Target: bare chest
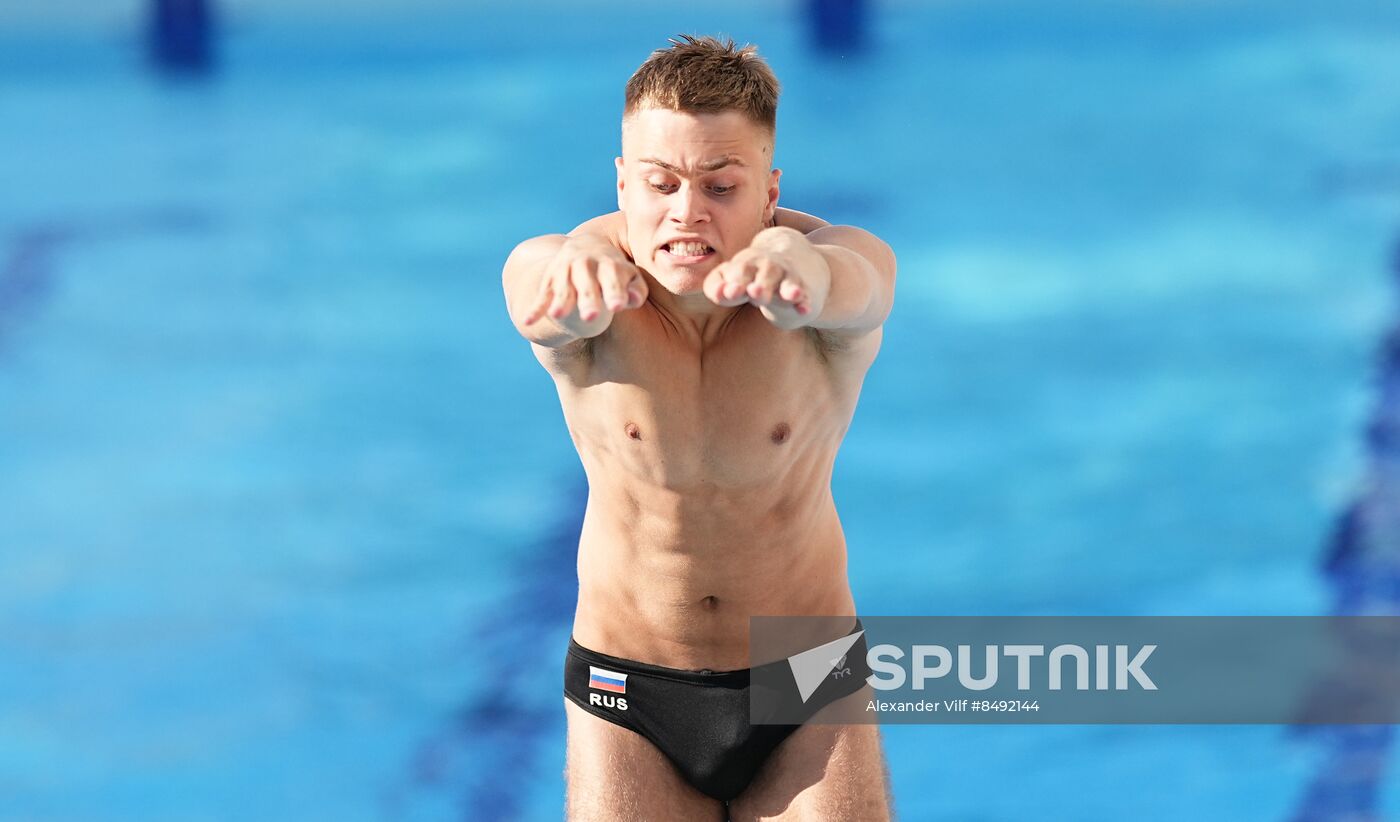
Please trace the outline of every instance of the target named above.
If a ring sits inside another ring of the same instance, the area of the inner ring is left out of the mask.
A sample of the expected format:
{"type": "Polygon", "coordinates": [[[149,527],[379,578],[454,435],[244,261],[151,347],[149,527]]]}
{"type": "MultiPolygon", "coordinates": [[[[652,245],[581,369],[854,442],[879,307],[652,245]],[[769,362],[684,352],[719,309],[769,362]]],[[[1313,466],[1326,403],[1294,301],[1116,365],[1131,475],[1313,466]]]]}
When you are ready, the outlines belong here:
{"type": "Polygon", "coordinates": [[[807,332],[782,332],[755,314],[738,320],[718,342],[700,347],[670,331],[662,324],[637,322],[624,333],[613,335],[594,347],[588,378],[563,400],[570,429],[584,459],[608,460],[614,467],[656,485],[679,489],[710,485],[717,489],[750,486],[778,479],[796,461],[834,451],[849,420],[851,408],[835,389],[820,347],[807,332]]]}

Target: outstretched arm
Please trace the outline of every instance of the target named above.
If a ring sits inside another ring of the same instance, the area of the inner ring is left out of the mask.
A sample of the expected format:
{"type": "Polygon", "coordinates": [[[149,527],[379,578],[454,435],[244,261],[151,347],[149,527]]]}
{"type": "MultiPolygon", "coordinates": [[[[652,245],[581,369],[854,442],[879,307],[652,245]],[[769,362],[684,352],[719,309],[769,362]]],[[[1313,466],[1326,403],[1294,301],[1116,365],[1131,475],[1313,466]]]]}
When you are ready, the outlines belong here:
{"type": "Polygon", "coordinates": [[[749,247],[716,268],[707,276],[703,291],[719,305],[755,304],[769,320],[784,329],[808,327],[857,337],[882,326],[892,307],[897,264],[894,254],[888,245],[865,230],[849,226],[823,226],[805,234],[792,228],[776,227],[759,232],[749,247]]]}
{"type": "Polygon", "coordinates": [[[503,285],[509,314],[518,331],[531,342],[547,348],[559,348],[578,340],[598,336],[610,325],[615,312],[641,306],[647,298],[647,285],[639,271],[619,248],[602,235],[586,228],[588,223],[567,235],[547,235],[526,240],[514,249],[503,268],[503,285]]]}

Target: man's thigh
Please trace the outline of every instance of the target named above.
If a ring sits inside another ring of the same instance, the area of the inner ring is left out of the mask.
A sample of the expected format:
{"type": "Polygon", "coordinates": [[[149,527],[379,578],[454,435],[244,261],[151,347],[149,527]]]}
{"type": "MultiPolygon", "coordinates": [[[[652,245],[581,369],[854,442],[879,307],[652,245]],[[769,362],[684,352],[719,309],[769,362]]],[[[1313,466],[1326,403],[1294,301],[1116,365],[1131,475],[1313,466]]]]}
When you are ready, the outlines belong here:
{"type": "Polygon", "coordinates": [[[567,783],[567,819],[571,822],[671,822],[714,822],[725,819],[724,804],[701,793],[684,781],[673,765],[647,740],[634,732],[592,715],[565,698],[567,725],[566,779],[567,783]]]}
{"type": "MultiPolygon", "coordinates": [[[[888,778],[878,725],[869,724],[824,724],[808,723],[797,730],[774,752],[751,785],[729,805],[730,819],[736,822],[755,820],[857,820],[861,822],[880,822],[891,819],[888,778]]],[[[867,704],[871,690],[867,687],[841,701],[844,708],[867,704]]]]}

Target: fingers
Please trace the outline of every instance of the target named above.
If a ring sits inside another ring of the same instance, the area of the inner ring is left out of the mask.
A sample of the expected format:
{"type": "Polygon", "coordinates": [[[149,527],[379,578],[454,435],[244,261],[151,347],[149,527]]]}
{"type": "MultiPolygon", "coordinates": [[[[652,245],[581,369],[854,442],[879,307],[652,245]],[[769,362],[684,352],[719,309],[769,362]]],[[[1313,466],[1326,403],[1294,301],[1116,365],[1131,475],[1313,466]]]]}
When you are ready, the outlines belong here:
{"type": "Polygon", "coordinates": [[[624,308],[629,309],[637,308],[645,304],[649,293],[649,286],[639,270],[633,267],[635,273],[626,285],[627,302],[624,308]]]}
{"type": "Polygon", "coordinates": [[[756,275],[747,285],[747,293],[751,302],[761,305],[767,305],[775,294],[784,277],[785,272],[783,268],[770,260],[766,259],[759,263],[756,275]]]}
{"type": "Polygon", "coordinates": [[[586,322],[596,319],[602,310],[602,292],[598,279],[599,260],[591,258],[573,261],[569,268],[570,280],[577,295],[577,305],[580,318],[586,322]]]}
{"type": "Polygon", "coordinates": [[[790,304],[800,314],[806,314],[810,309],[807,303],[807,296],[800,280],[795,277],[787,277],[782,282],[778,290],[779,297],[790,304]]]}
{"type": "Polygon", "coordinates": [[[788,271],[782,261],[768,254],[747,254],[742,252],[729,261],[716,267],[706,279],[703,290],[712,301],[721,306],[734,306],[749,302],[758,305],[792,310],[803,315],[809,312],[806,293],[801,279],[788,271]]]}
{"type": "Polygon", "coordinates": [[[602,290],[604,302],[610,312],[637,308],[644,304],[649,293],[649,288],[640,270],[634,264],[605,259],[600,263],[598,280],[602,290]]]}
{"type": "Polygon", "coordinates": [[[762,259],[741,253],[730,260],[717,266],[707,276],[702,288],[707,297],[716,304],[722,306],[736,306],[750,301],[748,286],[757,276],[762,259]]]}
{"type": "Polygon", "coordinates": [[[547,314],[552,316],[555,299],[559,291],[559,272],[565,270],[561,263],[560,258],[556,256],[549,264],[541,278],[536,296],[529,309],[524,319],[524,325],[530,325],[537,321],[547,314]]]}
{"type": "Polygon", "coordinates": [[[810,311],[809,298],[801,278],[771,257],[764,256],[757,259],[754,265],[755,273],[745,284],[747,299],[755,304],[775,309],[788,309],[805,316],[810,311]]]}
{"type": "Polygon", "coordinates": [[[552,301],[553,294],[551,281],[547,277],[541,279],[540,288],[536,296],[528,309],[523,321],[526,326],[533,324],[543,317],[552,301]]]}
{"type": "Polygon", "coordinates": [[[552,293],[551,299],[547,313],[552,318],[558,320],[567,316],[574,310],[576,294],[568,278],[565,277],[551,284],[550,289],[552,293]]]}
{"type": "Polygon", "coordinates": [[[572,296],[565,293],[560,280],[560,271],[567,272],[557,259],[550,263],[541,279],[537,293],[524,318],[524,324],[528,326],[538,321],[546,315],[558,317],[568,313],[572,305],[572,296]]]}
{"type": "Polygon", "coordinates": [[[541,280],[539,291],[524,319],[524,325],[530,325],[546,315],[557,320],[564,320],[576,310],[581,321],[592,322],[603,313],[639,307],[645,303],[649,292],[645,279],[636,266],[608,257],[584,256],[571,258],[563,257],[549,266],[541,280]]]}
{"type": "Polygon", "coordinates": [[[725,296],[728,283],[726,278],[728,269],[732,264],[732,263],[723,263],[711,271],[706,277],[702,286],[703,293],[714,303],[721,306],[739,305],[744,300],[732,300],[725,296]]]}
{"type": "Polygon", "coordinates": [[[622,309],[629,299],[626,290],[626,279],[617,262],[610,259],[603,259],[598,266],[597,282],[601,288],[603,303],[609,311],[616,311],[622,309]]]}
{"type": "Polygon", "coordinates": [[[758,274],[760,265],[767,261],[750,256],[741,256],[730,262],[724,273],[724,284],[720,292],[728,305],[737,305],[748,301],[747,287],[758,274]]]}

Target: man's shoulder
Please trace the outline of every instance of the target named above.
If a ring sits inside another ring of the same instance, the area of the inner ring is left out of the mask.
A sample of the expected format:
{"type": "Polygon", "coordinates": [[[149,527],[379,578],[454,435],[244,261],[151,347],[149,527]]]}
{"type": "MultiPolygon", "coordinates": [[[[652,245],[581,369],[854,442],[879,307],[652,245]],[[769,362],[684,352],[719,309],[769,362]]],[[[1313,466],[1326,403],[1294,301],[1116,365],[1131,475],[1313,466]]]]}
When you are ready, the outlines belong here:
{"type": "Polygon", "coordinates": [[[627,243],[627,236],[625,215],[620,210],[594,217],[580,224],[567,234],[571,236],[586,234],[603,237],[632,258],[630,248],[627,243]]]}
{"type": "Polygon", "coordinates": [[[792,209],[778,207],[775,211],[774,225],[792,228],[804,234],[808,234],[820,228],[827,227],[830,223],[820,218],[810,214],[792,209]]]}

